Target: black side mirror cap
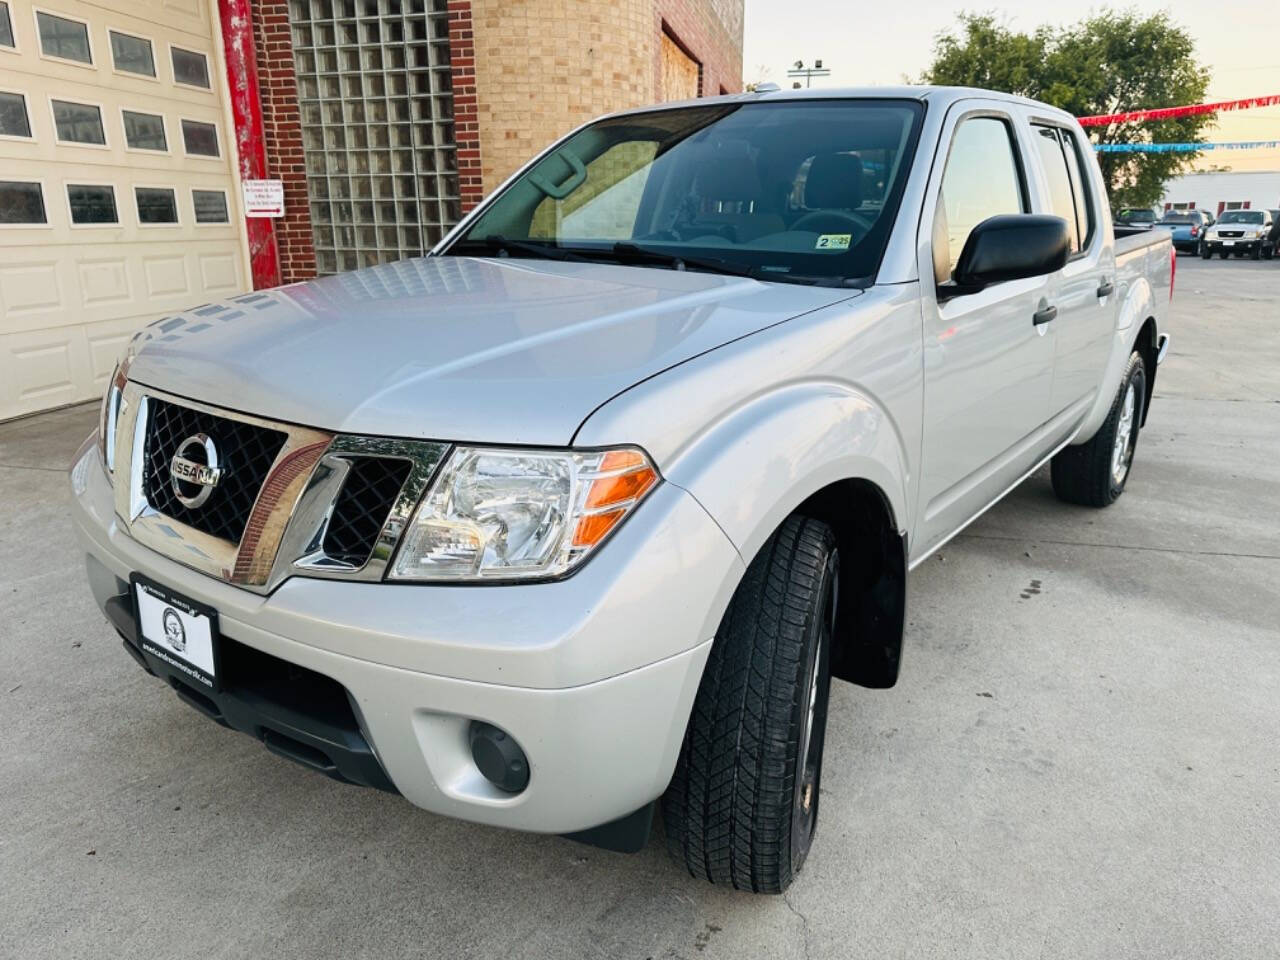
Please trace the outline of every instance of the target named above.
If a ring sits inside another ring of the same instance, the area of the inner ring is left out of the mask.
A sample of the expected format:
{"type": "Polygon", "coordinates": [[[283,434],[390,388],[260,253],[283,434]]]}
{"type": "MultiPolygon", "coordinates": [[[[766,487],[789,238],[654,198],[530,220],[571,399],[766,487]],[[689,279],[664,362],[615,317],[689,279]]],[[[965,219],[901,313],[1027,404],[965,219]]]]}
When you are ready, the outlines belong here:
{"type": "Polygon", "coordinates": [[[992,284],[1055,272],[1065,266],[1070,254],[1069,228],[1066,221],[1060,217],[1035,214],[997,215],[981,222],[970,232],[953,273],[954,284],[940,286],[939,292],[944,298],[976,292],[992,284]]]}

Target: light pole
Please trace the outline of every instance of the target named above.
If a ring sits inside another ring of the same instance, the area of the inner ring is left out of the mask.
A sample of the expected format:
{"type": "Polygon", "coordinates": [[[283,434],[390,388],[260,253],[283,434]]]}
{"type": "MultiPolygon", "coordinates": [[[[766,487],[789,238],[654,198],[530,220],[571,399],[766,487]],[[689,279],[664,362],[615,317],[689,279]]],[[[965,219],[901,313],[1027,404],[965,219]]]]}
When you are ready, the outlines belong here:
{"type": "MultiPolygon", "coordinates": [[[[823,67],[822,59],[816,59],[812,67],[806,67],[803,60],[797,60],[787,72],[787,77],[805,77],[805,88],[809,88],[813,77],[824,77],[830,75],[830,70],[823,67]]],[[[792,83],[793,89],[800,89],[800,84],[798,80],[792,83]]]]}

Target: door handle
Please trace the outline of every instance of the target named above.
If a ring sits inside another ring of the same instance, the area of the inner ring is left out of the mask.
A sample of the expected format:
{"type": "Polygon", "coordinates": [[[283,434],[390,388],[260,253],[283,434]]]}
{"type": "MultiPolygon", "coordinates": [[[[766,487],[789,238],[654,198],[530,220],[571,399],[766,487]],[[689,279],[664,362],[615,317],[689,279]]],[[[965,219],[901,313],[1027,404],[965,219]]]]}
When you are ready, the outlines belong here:
{"type": "Polygon", "coordinates": [[[1033,324],[1037,326],[1050,322],[1056,318],[1058,314],[1058,309],[1055,304],[1038,309],[1033,315],[1033,324]]]}
{"type": "Polygon", "coordinates": [[[1097,289],[1096,294],[1099,299],[1103,298],[1112,294],[1115,289],[1114,284],[1109,280],[1104,280],[1097,289]]]}

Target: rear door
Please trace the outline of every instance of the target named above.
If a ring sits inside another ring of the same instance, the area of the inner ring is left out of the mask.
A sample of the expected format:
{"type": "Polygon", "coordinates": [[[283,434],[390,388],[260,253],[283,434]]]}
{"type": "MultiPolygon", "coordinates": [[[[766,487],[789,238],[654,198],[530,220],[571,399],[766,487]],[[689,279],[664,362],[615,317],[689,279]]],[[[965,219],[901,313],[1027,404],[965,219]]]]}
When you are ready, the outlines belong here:
{"type": "Polygon", "coordinates": [[[1056,215],[1068,222],[1072,255],[1056,280],[1052,301],[1059,312],[1050,324],[1055,342],[1055,359],[1049,413],[1057,419],[1051,440],[1063,439],[1075,427],[1091,405],[1108,358],[1116,304],[1114,252],[1105,239],[1097,221],[1097,189],[1091,182],[1077,136],[1067,127],[1049,121],[1033,120],[1030,129],[1039,159],[1037,170],[1041,181],[1040,212],[1056,215]]]}
{"type": "Polygon", "coordinates": [[[1051,278],[1038,277],[999,283],[973,294],[939,298],[936,286],[949,280],[971,228],[991,216],[1032,211],[1026,147],[1007,103],[975,100],[956,104],[944,127],[922,215],[919,251],[925,350],[924,432],[921,481],[913,553],[928,552],[998,497],[1033,464],[1040,448],[1036,437],[1048,417],[1054,346],[1046,324],[1035,325],[1032,318],[1049,300],[1051,278]]]}

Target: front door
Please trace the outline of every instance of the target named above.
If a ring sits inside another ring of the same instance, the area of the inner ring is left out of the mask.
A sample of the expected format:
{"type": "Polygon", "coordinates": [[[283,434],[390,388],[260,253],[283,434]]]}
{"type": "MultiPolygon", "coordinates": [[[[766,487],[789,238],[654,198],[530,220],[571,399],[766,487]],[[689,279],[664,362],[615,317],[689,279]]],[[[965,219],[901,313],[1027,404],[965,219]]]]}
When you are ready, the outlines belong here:
{"type": "Polygon", "coordinates": [[[940,175],[935,171],[922,223],[932,226],[930,243],[921,245],[920,265],[925,349],[924,429],[919,507],[913,540],[912,558],[922,556],[988,505],[1033,465],[1041,448],[1037,434],[1048,418],[1054,356],[1052,324],[1034,323],[1035,313],[1050,304],[1052,277],[1038,277],[996,284],[974,294],[938,299],[934,284],[948,281],[971,229],[993,215],[1030,212],[1029,190],[1023,171],[1027,169],[1013,119],[997,103],[985,108],[976,104],[961,104],[965,111],[944,132],[946,159],[940,175]]]}

